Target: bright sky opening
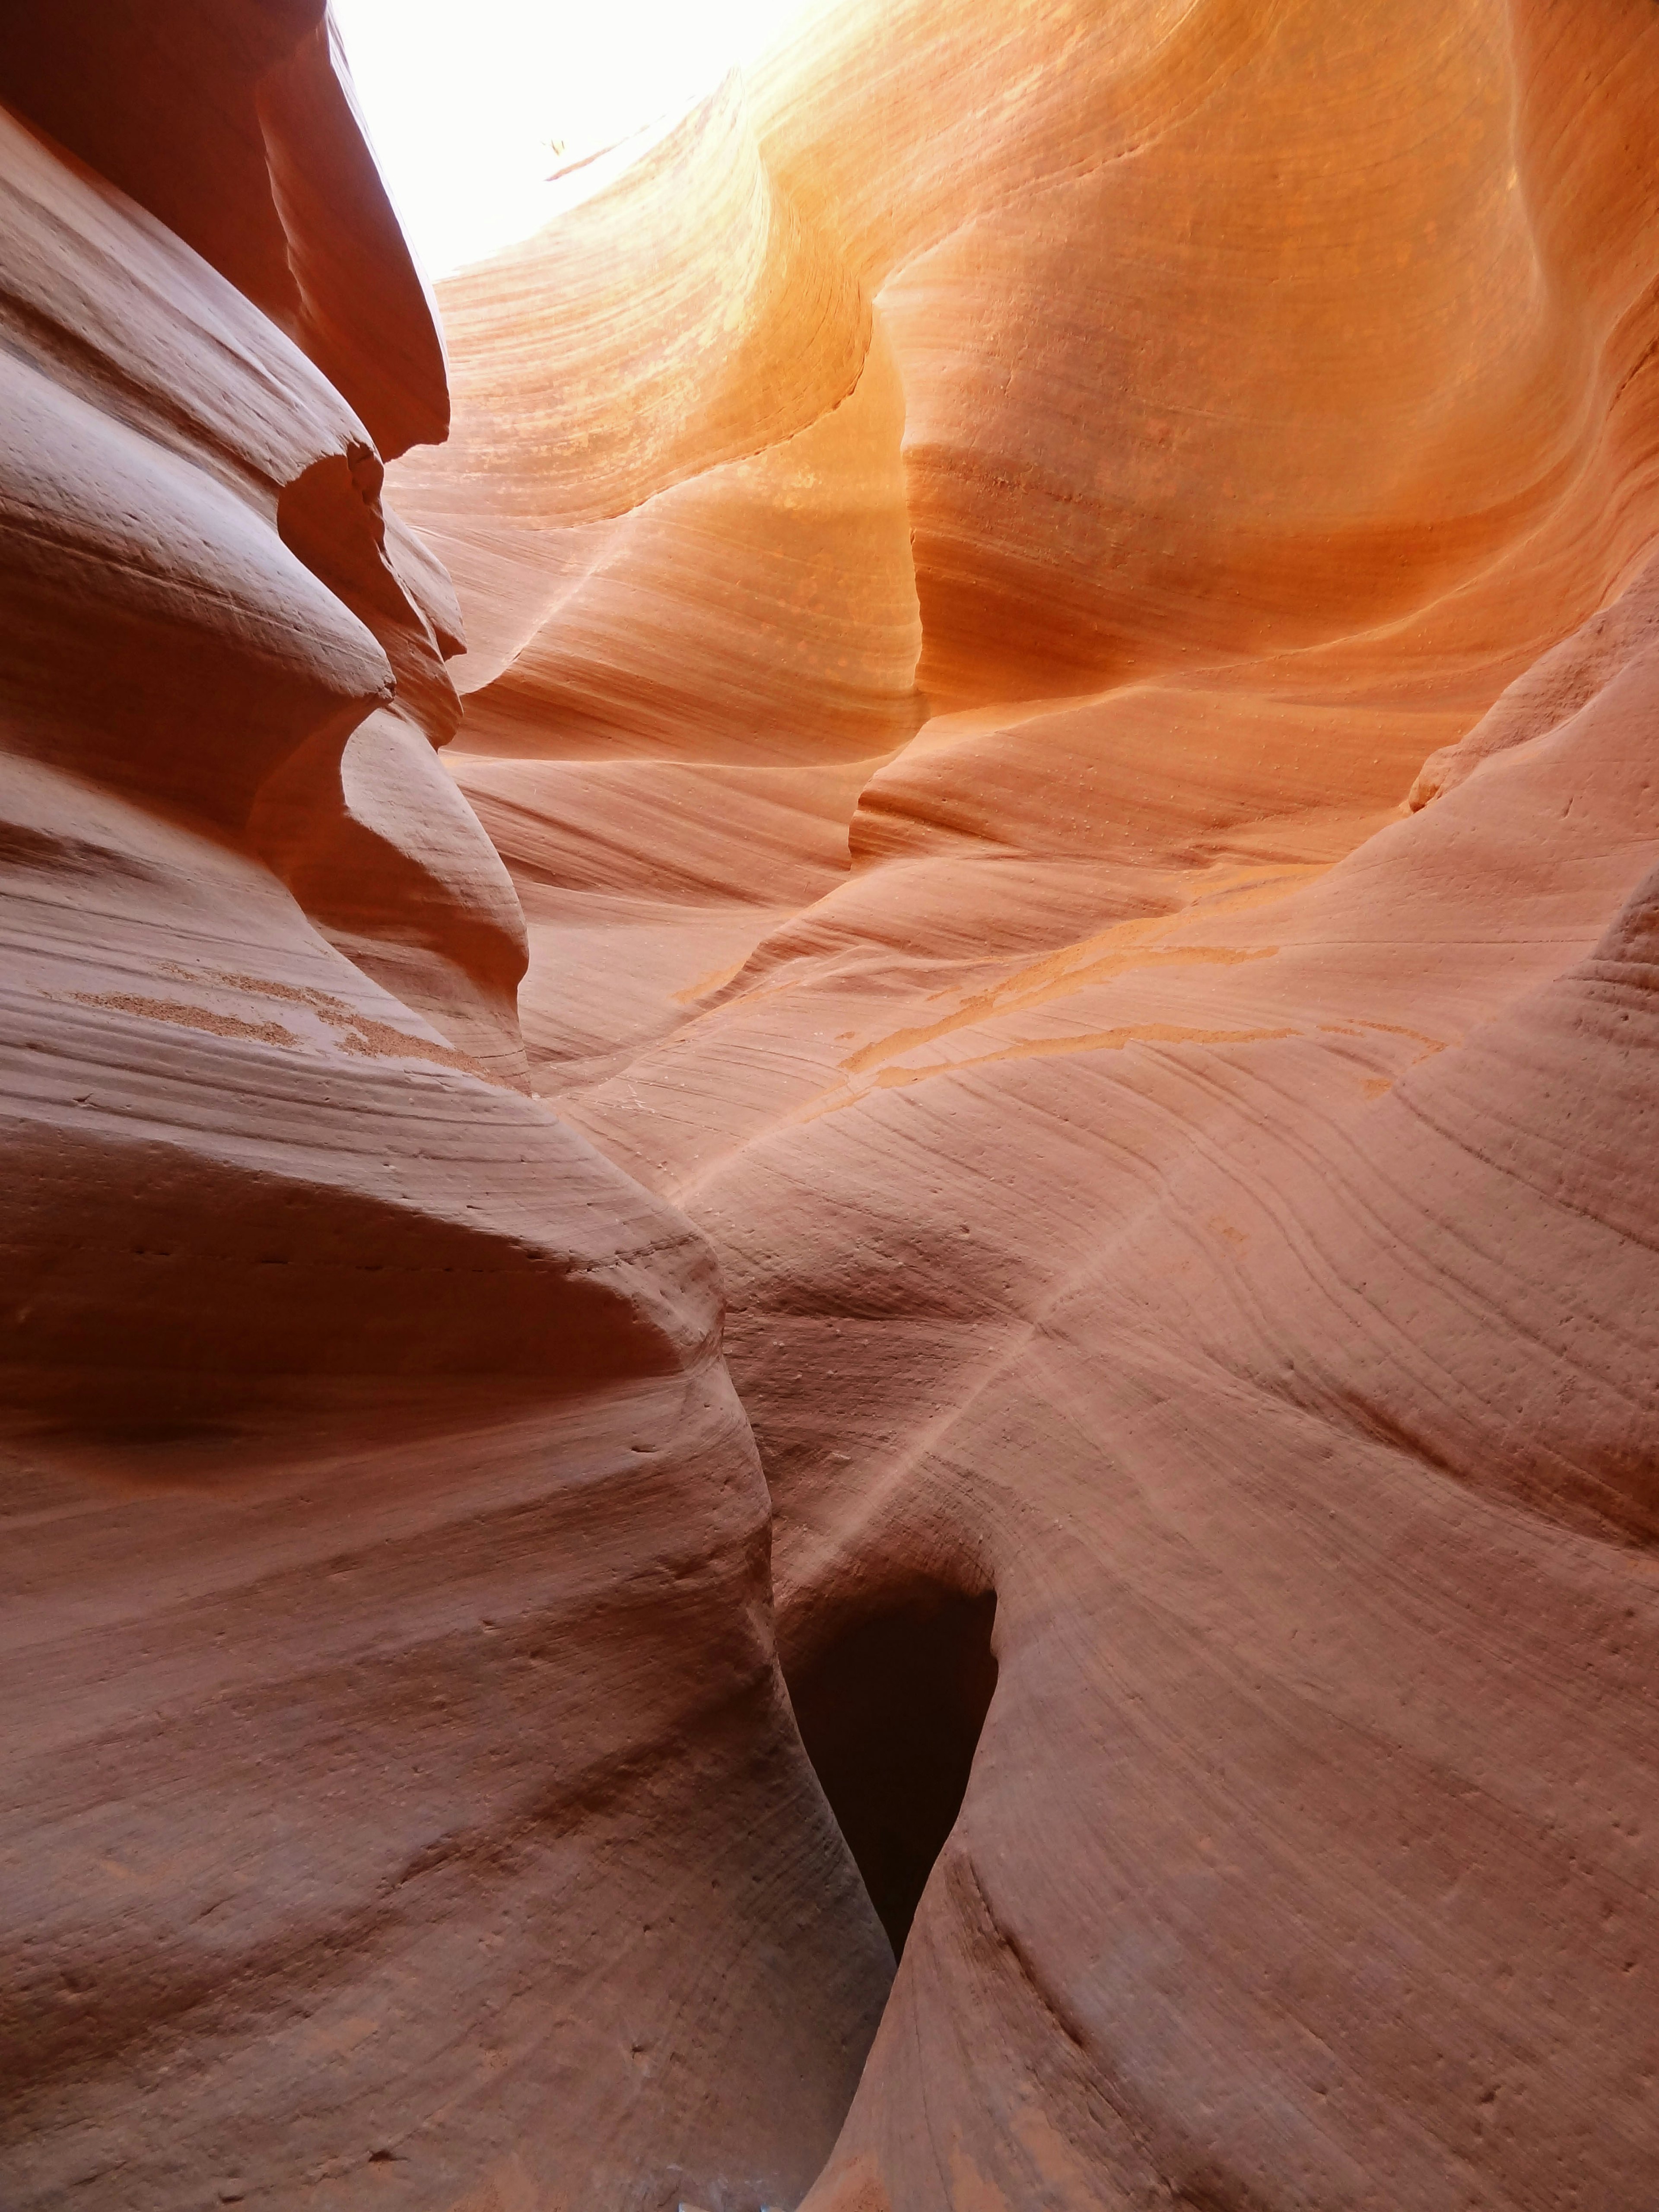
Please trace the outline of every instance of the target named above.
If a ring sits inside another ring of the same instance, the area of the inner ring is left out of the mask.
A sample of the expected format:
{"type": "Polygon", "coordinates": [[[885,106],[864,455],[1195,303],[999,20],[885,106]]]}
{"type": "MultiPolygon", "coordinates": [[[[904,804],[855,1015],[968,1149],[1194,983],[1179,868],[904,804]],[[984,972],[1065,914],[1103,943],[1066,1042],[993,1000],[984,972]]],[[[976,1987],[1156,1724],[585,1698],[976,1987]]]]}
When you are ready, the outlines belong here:
{"type": "Polygon", "coordinates": [[[412,244],[430,276],[441,276],[527,234],[606,181],[647,145],[660,126],[720,82],[730,67],[761,52],[801,9],[804,0],[333,0],[334,11],[376,152],[412,244]],[[622,141],[611,158],[570,171],[569,167],[622,141]]]}

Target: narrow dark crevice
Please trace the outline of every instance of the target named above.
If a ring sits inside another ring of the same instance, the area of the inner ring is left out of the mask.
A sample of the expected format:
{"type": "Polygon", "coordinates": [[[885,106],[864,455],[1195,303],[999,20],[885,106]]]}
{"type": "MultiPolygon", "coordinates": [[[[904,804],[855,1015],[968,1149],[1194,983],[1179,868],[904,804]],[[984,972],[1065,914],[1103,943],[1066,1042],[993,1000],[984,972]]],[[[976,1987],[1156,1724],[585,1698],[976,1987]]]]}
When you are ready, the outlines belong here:
{"type": "Polygon", "coordinates": [[[901,1954],[927,1880],[960,1811],[978,1741],[999,1676],[991,1640],[997,1602],[994,1591],[972,1595],[935,1582],[885,1593],[785,1669],[804,1743],[896,1956],[901,1954]]]}

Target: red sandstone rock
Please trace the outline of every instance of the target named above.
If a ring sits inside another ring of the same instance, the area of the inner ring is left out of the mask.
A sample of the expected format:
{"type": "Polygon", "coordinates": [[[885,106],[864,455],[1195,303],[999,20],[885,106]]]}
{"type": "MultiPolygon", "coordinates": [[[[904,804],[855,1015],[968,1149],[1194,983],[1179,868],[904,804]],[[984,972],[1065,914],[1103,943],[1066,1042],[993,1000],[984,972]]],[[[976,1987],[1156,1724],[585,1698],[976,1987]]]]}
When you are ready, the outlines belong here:
{"type": "MultiPolygon", "coordinates": [[[[793,669],[799,634],[750,575],[787,542],[762,509],[724,562],[678,561],[659,514],[730,467],[712,426],[706,477],[662,469],[586,549],[471,691],[454,762],[527,901],[532,955],[521,998],[534,1086],[714,1238],[729,1289],[728,1353],[772,1491],[780,1637],[804,1728],[878,1899],[892,1872],[870,1822],[905,1799],[880,1711],[929,1672],[939,1738],[977,1728],[969,1613],[994,1593],[994,1685],[962,1810],[923,1893],[879,2036],[811,2212],[1021,2212],[1029,2206],[1626,2208],[1652,2191],[1656,1773],[1651,1755],[1659,1300],[1651,1206],[1654,803],[1655,222],[1640,122],[1659,92],[1659,33],[1645,10],[1484,0],[1423,9],[848,6],[821,6],[748,88],[767,172],[870,296],[903,395],[901,453],[921,628],[922,729],[860,775],[842,873],[806,897],[836,772],[783,702],[765,739],[750,666],[793,669]],[[726,578],[752,595],[750,639],[731,636],[726,578]]],[[[532,316],[519,284],[610,219],[597,204],[458,287],[457,382],[501,396],[532,316]]],[[[615,344],[653,358],[631,307],[687,280],[663,223],[626,188],[639,276],[586,290],[570,380],[615,344]]],[[[461,543],[511,444],[499,410],[410,474],[414,517],[461,543]]],[[[564,481],[524,408],[520,499],[564,481]]],[[[469,622],[490,588],[459,569],[469,622]]]]}
{"type": "Polygon", "coordinates": [[[0,1828],[0,2192],[9,2207],[540,2203],[574,2185],[593,2203],[646,2202],[729,2177],[753,2197],[799,2197],[834,2141],[890,1972],[890,1954],[799,1747],[772,1650],[765,1488],[719,1352],[720,1297],[705,1240],[528,1098],[514,1004],[525,923],[502,865],[436,758],[460,714],[443,659],[462,639],[440,566],[380,506],[380,453],[443,427],[440,347],[312,8],[146,11],[109,5],[9,28],[3,53],[0,569],[6,597],[0,836],[4,884],[0,1154],[3,1156],[6,1789],[0,1828]]]}
{"type": "Polygon", "coordinates": [[[1228,2212],[1635,2212],[1654,2192],[1659,1299],[1651,1138],[1659,1114],[1656,215],[1644,134],[1659,91],[1659,20],[1628,0],[1394,7],[831,0],[602,196],[446,288],[456,434],[389,471],[417,538],[381,507],[380,458],[441,425],[434,351],[310,6],[90,21],[194,129],[149,137],[44,33],[20,46],[9,96],[70,151],[8,136],[13,634],[6,691],[11,1420],[19,1813],[7,1838],[14,2197],[100,2211],[234,2201],[489,2212],[678,2203],[726,2212],[1103,2212],[1176,2203],[1228,2212]]]}

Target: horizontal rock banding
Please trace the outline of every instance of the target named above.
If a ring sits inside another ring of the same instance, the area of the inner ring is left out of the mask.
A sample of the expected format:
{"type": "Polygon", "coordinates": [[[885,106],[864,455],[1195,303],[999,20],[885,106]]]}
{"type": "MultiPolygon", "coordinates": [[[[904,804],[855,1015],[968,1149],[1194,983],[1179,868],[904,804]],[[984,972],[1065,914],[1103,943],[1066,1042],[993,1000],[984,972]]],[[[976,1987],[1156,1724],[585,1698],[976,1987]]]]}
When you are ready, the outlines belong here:
{"type": "MultiPolygon", "coordinates": [[[[749,77],[756,143],[774,184],[867,293],[903,396],[899,452],[920,625],[915,734],[872,732],[839,859],[805,812],[792,874],[732,764],[827,753],[755,669],[797,683],[798,635],[757,578],[789,538],[757,503],[709,568],[658,513],[724,487],[726,459],[605,524],[471,697],[458,758],[532,913],[524,1004],[534,1083],[605,1151],[708,1229],[729,1284],[728,1350],[772,1489],[781,1647],[804,1696],[897,1590],[994,1595],[997,1681],[961,1814],[921,1902],[880,2034],[812,2212],[1059,2204],[1556,2206],[1639,2197],[1656,2147],[1642,2093],[1655,1888],[1645,1664],[1655,1427],[1646,884],[1659,836],[1649,776],[1655,232],[1635,140],[1659,58],[1644,15],[1506,0],[1334,18],[1312,6],[898,7],[821,5],[749,77]]],[[[470,374],[489,379],[526,308],[487,266],[468,279],[470,374]]],[[[463,434],[422,482],[436,529],[460,532],[471,469],[463,434]]],[[[653,299],[678,249],[642,223],[629,301],[653,299]]],[[[562,479],[526,429],[521,499],[562,479]]],[[[590,348],[647,343],[621,308],[590,348]]]]}

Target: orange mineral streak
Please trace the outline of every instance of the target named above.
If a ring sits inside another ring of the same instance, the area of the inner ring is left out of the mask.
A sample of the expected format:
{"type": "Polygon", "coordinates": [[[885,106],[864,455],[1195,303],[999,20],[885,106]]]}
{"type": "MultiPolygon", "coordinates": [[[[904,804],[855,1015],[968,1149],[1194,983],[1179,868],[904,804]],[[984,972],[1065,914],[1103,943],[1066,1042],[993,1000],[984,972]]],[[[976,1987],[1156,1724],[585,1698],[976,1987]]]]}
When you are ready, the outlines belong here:
{"type": "Polygon", "coordinates": [[[0,68],[6,650],[0,668],[9,1644],[19,1699],[3,1853],[7,2206],[148,2212],[243,2200],[310,2212],[1638,2212],[1659,2172],[1659,8],[1625,0],[817,0],[776,51],[691,108],[634,168],[538,235],[441,286],[454,431],[428,374],[437,331],[394,241],[315,0],[76,3],[0,68]]]}

